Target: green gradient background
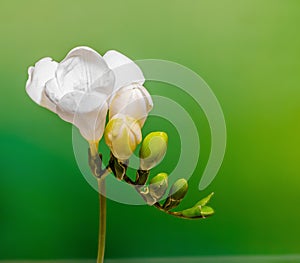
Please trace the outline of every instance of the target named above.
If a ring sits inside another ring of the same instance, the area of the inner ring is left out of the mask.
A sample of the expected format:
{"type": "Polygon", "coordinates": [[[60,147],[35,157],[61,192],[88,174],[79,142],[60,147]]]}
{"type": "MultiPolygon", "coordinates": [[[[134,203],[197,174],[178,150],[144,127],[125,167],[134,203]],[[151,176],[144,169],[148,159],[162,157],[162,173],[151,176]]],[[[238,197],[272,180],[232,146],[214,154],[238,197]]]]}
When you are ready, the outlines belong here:
{"type": "MultiPolygon", "coordinates": [[[[216,210],[216,215],[204,221],[184,221],[167,216],[153,208],[121,205],[112,201],[108,201],[108,220],[107,257],[140,257],[248,254],[300,254],[299,164],[300,102],[299,78],[300,66],[300,2],[296,0],[282,0],[156,1],[58,1],[29,1],[2,1],[0,5],[0,18],[1,40],[0,44],[1,122],[0,140],[1,144],[0,189],[0,259],[35,258],[92,258],[96,256],[98,205],[97,193],[85,182],[76,164],[72,149],[71,126],[46,110],[35,105],[25,93],[24,88],[27,77],[27,67],[42,57],[49,56],[60,61],[70,49],[79,45],[88,45],[102,53],[110,49],[116,49],[135,59],[159,58],[174,61],[189,67],[204,78],[217,96],[223,109],[227,125],[228,136],[226,156],[219,174],[210,187],[201,193],[196,189],[209,152],[209,132],[205,118],[194,102],[181,92],[171,92],[161,84],[148,83],[149,89],[178,101],[189,111],[198,124],[203,152],[195,173],[190,182],[189,200],[185,201],[182,206],[188,206],[212,190],[216,192],[212,205],[216,210]]],[[[154,129],[163,129],[169,133],[170,147],[165,162],[158,168],[171,171],[178,154],[178,135],[172,125],[156,118],[151,118],[145,127],[144,133],[154,129]]]]}

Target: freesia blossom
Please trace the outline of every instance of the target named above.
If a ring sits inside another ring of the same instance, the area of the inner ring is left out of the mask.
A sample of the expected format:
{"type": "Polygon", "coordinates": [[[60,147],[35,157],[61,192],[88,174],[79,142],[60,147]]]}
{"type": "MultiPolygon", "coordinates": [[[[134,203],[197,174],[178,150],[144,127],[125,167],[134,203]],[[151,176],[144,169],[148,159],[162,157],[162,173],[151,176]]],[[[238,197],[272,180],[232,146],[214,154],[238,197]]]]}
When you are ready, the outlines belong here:
{"type": "Polygon", "coordinates": [[[112,94],[122,87],[134,83],[144,84],[144,77],[142,72],[137,65],[128,58],[117,51],[108,51],[103,57],[91,48],[85,47],[77,47],[70,51],[65,58],[59,63],[54,61],[50,58],[44,58],[38,61],[35,66],[28,69],[28,79],[26,85],[26,91],[33,101],[57,114],[64,120],[73,124],[78,127],[83,137],[89,141],[99,141],[103,134],[108,106],[109,101],[112,94]]]}

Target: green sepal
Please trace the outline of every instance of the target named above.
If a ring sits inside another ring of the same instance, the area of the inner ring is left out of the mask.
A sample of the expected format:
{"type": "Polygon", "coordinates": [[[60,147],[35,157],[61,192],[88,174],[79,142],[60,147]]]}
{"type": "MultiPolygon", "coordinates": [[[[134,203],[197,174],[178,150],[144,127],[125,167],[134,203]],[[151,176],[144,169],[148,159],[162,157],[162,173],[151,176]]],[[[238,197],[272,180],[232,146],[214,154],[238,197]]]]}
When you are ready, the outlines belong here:
{"type": "Polygon", "coordinates": [[[101,176],[102,170],[102,156],[101,154],[93,155],[91,153],[90,147],[88,150],[88,160],[89,166],[93,175],[98,178],[102,177],[101,176]]]}
{"type": "Polygon", "coordinates": [[[125,162],[121,162],[111,154],[111,159],[110,157],[109,165],[113,173],[118,180],[122,180],[123,179],[125,174],[126,174],[128,164],[128,160],[125,162]]]}
{"type": "Polygon", "coordinates": [[[138,171],[137,169],[136,178],[136,185],[140,185],[141,186],[145,185],[148,179],[150,172],[147,170],[143,170],[139,169],[138,171]]]}

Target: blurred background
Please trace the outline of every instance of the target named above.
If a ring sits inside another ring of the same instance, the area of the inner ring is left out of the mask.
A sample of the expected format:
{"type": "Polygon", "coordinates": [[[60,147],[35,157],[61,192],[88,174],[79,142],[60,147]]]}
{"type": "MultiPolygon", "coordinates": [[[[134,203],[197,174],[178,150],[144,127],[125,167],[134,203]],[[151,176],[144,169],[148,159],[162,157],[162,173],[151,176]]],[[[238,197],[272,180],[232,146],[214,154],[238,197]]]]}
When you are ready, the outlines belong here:
{"type": "MultiPolygon", "coordinates": [[[[25,83],[27,79],[27,68],[41,58],[49,55],[59,62],[74,46],[85,45],[90,46],[102,54],[108,50],[115,49],[134,59],[156,58],[174,61],[191,69],[204,78],[218,98],[225,116],[228,135],[226,156],[218,175],[208,188],[199,193],[198,184],[206,164],[210,148],[210,135],[207,120],[192,98],[175,89],[171,92],[161,83],[145,83],[151,93],[165,95],[178,102],[190,113],[197,126],[202,149],[198,165],[190,181],[190,192],[181,207],[188,207],[212,191],[216,193],[211,203],[216,211],[215,216],[201,221],[186,221],[170,217],[153,208],[145,206],[129,206],[108,200],[107,258],[152,257],[217,255],[300,254],[299,164],[300,147],[300,92],[299,88],[300,56],[299,12],[300,2],[296,0],[270,0],[156,1],[111,1],[30,0],[26,1],[1,1],[0,8],[1,41],[0,46],[1,121],[0,128],[1,157],[0,176],[0,259],[27,259],[92,258],[97,255],[98,201],[97,194],[83,178],[75,161],[72,146],[71,126],[50,112],[36,105],[25,93],[25,83]]],[[[176,128],[166,121],[152,116],[144,127],[143,134],[156,130],[163,130],[169,133],[169,149],[165,159],[154,172],[164,171],[171,172],[180,153],[180,142],[176,128]]],[[[106,151],[103,143],[101,150],[106,151]]]]}

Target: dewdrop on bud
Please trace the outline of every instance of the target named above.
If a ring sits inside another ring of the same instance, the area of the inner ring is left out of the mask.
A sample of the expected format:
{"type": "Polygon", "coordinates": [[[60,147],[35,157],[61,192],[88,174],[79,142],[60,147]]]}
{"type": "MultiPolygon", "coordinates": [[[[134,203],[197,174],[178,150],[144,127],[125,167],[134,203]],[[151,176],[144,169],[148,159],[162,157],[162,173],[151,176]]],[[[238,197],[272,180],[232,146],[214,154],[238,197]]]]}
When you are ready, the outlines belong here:
{"type": "Polygon", "coordinates": [[[104,135],[106,143],[109,147],[112,153],[118,160],[123,161],[127,161],[136,148],[136,146],[140,143],[142,138],[141,129],[137,121],[130,117],[122,115],[117,115],[109,121],[105,129],[105,133],[104,135]]]}
{"type": "Polygon", "coordinates": [[[142,145],[140,149],[140,168],[143,170],[149,170],[151,169],[159,163],[163,158],[165,154],[167,149],[168,137],[166,133],[164,132],[152,132],[145,137],[142,143],[142,145]]]}

